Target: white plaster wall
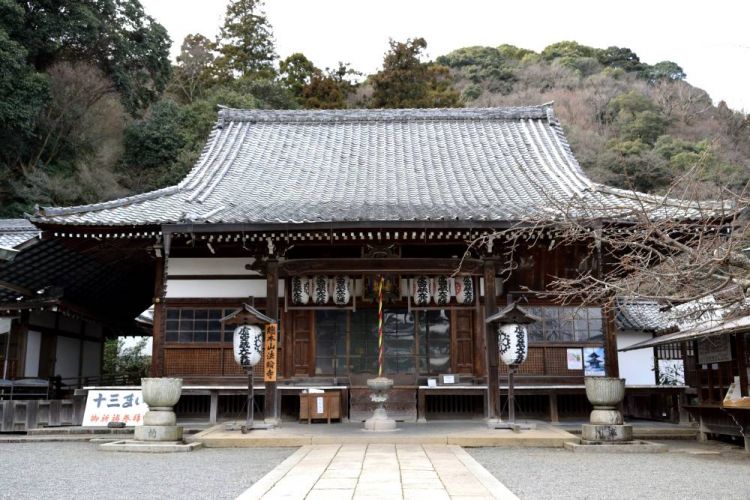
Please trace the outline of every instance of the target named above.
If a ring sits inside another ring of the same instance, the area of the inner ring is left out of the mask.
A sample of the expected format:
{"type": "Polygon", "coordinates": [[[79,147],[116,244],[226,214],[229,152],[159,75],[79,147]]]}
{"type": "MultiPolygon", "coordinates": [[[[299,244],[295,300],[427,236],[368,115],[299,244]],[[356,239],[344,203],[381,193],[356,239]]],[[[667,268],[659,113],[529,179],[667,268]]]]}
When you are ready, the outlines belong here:
{"type": "Polygon", "coordinates": [[[39,331],[29,330],[27,333],[26,352],[24,370],[24,377],[38,377],[39,373],[39,368],[41,344],[42,335],[39,331]]]}
{"type": "MultiPolygon", "coordinates": [[[[168,280],[166,298],[233,298],[237,297],[242,298],[251,296],[261,298],[266,296],[266,280],[168,280]]],[[[284,290],[283,280],[279,280],[279,296],[283,298],[284,290]]]]}
{"type": "Polygon", "coordinates": [[[101,368],[101,344],[97,342],[84,341],[82,375],[83,376],[99,376],[101,368]]]}
{"type": "Polygon", "coordinates": [[[254,258],[170,258],[168,264],[168,275],[239,275],[258,276],[259,272],[246,270],[245,266],[254,262],[254,258]]]}
{"type": "Polygon", "coordinates": [[[78,377],[78,370],[80,351],[80,340],[68,337],[58,336],[57,338],[56,357],[54,374],[63,378],[78,377]]]}
{"type": "MultiPolygon", "coordinates": [[[[656,385],[655,374],[653,370],[653,348],[645,348],[624,352],[618,352],[619,369],[621,378],[626,378],[626,386],[641,385],[656,385]]],[[[617,332],[617,348],[620,349],[652,338],[652,334],[648,333],[629,331],[617,332]]]]}

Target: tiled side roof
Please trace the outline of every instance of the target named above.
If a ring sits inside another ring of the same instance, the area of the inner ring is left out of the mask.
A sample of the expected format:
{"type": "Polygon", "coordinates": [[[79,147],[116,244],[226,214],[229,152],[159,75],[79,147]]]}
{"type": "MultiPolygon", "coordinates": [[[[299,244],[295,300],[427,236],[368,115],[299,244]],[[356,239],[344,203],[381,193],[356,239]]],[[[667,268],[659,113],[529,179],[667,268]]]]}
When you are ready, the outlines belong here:
{"type": "Polygon", "coordinates": [[[598,204],[617,206],[629,203],[627,191],[614,190],[592,183],[581,170],[549,105],[517,108],[387,110],[274,111],[223,109],[197,164],[178,186],[103,203],[78,207],[37,209],[33,220],[41,223],[83,225],[149,225],[188,222],[267,224],[271,223],[294,224],[300,223],[410,221],[511,221],[548,209],[550,195],[560,200],[596,198],[598,204]]]}
{"type": "Polygon", "coordinates": [[[668,313],[661,310],[660,304],[654,301],[641,300],[635,299],[631,300],[623,299],[617,302],[617,310],[615,318],[616,326],[619,331],[626,330],[632,330],[659,333],[675,328],[675,324],[668,313]]]}
{"type": "Polygon", "coordinates": [[[38,236],[40,232],[35,226],[25,219],[0,219],[0,247],[7,248],[14,248],[38,236]]]}

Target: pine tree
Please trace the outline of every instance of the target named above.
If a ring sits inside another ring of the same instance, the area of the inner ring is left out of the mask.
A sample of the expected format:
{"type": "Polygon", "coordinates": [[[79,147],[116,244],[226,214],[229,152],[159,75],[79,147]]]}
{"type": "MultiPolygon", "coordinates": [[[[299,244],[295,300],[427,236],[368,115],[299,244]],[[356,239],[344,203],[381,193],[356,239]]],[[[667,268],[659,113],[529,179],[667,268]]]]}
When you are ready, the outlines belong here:
{"type": "Polygon", "coordinates": [[[214,64],[223,79],[231,79],[235,77],[266,78],[271,78],[275,76],[274,62],[277,57],[275,51],[272,28],[265,14],[262,10],[263,4],[262,0],[231,0],[227,7],[224,23],[217,41],[219,56],[214,64]]]}

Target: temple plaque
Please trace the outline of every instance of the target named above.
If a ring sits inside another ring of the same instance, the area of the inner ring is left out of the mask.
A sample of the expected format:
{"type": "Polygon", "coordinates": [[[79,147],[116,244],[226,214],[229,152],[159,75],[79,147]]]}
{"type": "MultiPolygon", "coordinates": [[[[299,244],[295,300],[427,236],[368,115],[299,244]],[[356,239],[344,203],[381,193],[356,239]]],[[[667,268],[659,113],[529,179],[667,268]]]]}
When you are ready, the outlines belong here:
{"type": "Polygon", "coordinates": [[[277,373],[277,323],[265,325],[265,347],[264,366],[263,370],[265,382],[275,382],[277,373]]]}

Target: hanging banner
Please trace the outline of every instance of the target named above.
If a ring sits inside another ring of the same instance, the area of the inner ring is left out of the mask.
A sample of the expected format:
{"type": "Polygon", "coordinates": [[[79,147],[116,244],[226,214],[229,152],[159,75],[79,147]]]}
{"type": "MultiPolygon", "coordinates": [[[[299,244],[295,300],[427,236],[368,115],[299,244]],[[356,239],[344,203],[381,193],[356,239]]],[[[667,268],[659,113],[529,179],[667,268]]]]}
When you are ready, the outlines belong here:
{"type": "Polygon", "coordinates": [[[264,382],[275,382],[277,373],[277,341],[278,337],[277,324],[268,324],[265,328],[265,344],[264,367],[264,382]]]}

